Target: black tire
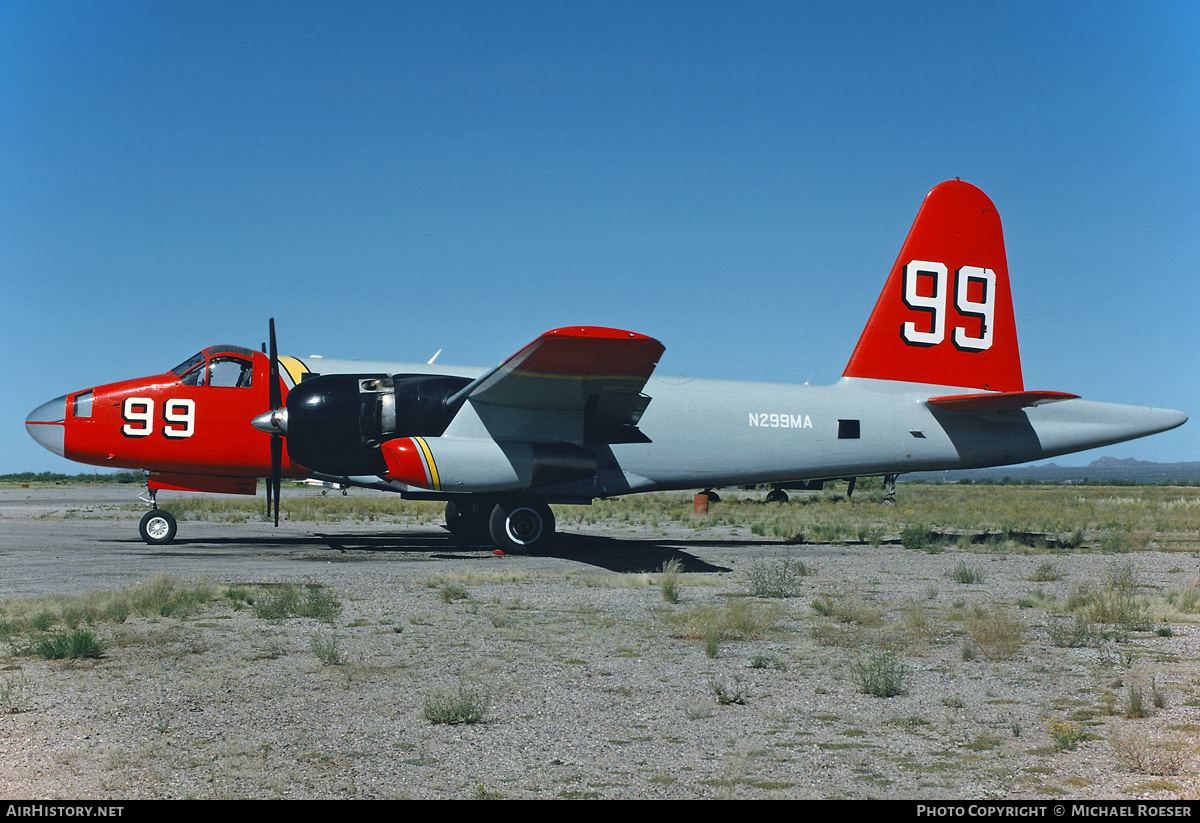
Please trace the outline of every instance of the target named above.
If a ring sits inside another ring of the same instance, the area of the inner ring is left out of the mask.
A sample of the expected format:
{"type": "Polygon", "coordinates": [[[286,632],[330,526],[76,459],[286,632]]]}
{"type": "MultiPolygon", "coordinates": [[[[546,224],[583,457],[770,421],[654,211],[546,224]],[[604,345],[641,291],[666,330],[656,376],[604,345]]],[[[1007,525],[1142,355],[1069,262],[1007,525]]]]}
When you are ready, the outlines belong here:
{"type": "Polygon", "coordinates": [[[469,502],[452,500],[447,502],[445,511],[446,527],[453,537],[465,544],[487,544],[491,540],[489,530],[490,507],[469,502]]]}
{"type": "Polygon", "coordinates": [[[781,489],[772,489],[766,496],[766,502],[771,503],[788,503],[789,497],[785,491],[781,489]]]}
{"type": "Polygon", "coordinates": [[[143,541],[150,545],[163,545],[171,543],[177,534],[177,521],[169,512],[161,509],[151,509],[141,519],[139,525],[139,532],[143,541]]]}
{"type": "Polygon", "coordinates": [[[492,510],[489,520],[489,531],[493,544],[504,553],[525,554],[548,545],[554,535],[555,523],[553,512],[547,504],[539,500],[518,499],[501,501],[492,510]]]}

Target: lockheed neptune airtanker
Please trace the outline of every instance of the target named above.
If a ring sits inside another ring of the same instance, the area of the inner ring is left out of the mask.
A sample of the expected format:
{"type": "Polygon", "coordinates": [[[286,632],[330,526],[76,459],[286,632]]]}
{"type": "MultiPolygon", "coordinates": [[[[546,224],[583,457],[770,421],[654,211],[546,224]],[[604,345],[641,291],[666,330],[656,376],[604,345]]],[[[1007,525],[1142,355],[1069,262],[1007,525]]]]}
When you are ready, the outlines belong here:
{"type": "Polygon", "coordinates": [[[448,530],[463,538],[482,537],[509,554],[543,547],[554,535],[553,503],[580,504],[604,497],[657,490],[708,489],[752,483],[794,489],[826,480],[1022,463],[1172,430],[1188,419],[1179,411],[1087,401],[1069,393],[1024,388],[1001,222],[993,203],[979,188],[954,179],[938,185],[926,196],[841,379],[830,387],[651,377],[665,346],[649,336],[610,328],[576,325],[548,331],[492,369],[278,357],[273,319],[268,353],[226,344],[207,348],[164,374],[76,391],[39,406],[26,419],[27,431],[48,450],[84,464],[147,471],[151,509],[141,521],[140,534],[148,544],[168,543],[176,535],[176,520],[153,503],[158,489],[254,494],[262,476],[277,520],[282,477],[393,491],[406,498],[445,500],[448,530]]]}

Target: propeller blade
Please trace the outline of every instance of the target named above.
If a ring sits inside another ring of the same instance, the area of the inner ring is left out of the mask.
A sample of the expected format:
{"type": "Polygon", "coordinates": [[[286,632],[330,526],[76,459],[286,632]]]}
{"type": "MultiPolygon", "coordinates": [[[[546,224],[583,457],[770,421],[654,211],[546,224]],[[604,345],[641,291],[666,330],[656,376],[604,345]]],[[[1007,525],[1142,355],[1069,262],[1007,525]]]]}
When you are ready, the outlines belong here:
{"type": "Polygon", "coordinates": [[[271,411],[276,410],[282,406],[282,400],[279,382],[279,364],[276,341],[274,318],[269,320],[269,355],[270,359],[269,400],[271,411]]]}
{"type": "Polygon", "coordinates": [[[278,528],[280,513],[281,467],[283,443],[281,435],[272,435],[271,445],[272,474],[270,483],[271,487],[271,493],[274,499],[274,525],[278,528]]]}
{"type": "MultiPolygon", "coordinates": [[[[279,517],[282,459],[283,442],[280,434],[271,434],[271,474],[268,485],[268,515],[271,515],[273,500],[274,524],[278,528],[279,517]]],[[[280,382],[280,377],[274,317],[269,319],[269,401],[271,412],[279,410],[283,404],[280,382]]]]}

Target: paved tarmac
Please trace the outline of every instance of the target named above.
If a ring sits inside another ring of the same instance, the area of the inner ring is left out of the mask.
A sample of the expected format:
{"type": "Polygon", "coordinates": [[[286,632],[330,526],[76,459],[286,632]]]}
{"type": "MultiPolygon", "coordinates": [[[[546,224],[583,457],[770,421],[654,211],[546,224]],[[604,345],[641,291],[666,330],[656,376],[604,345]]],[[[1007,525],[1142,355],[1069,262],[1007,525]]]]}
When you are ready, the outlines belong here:
{"type": "MultiPolygon", "coordinates": [[[[0,486],[0,598],[72,594],[141,582],[164,570],[184,578],[204,577],[245,580],[310,577],[316,565],[346,562],[351,559],[388,559],[429,560],[432,553],[455,549],[445,535],[433,526],[396,536],[376,523],[372,533],[356,533],[340,525],[282,523],[278,529],[262,521],[244,523],[181,521],[176,541],[166,546],[150,547],[139,538],[137,525],[146,507],[137,499],[141,489],[130,486],[21,486],[15,484],[0,486]],[[374,544],[379,551],[362,553],[374,544]]],[[[471,549],[470,554],[483,555],[483,549],[471,549]]]]}
{"type": "Polygon", "coordinates": [[[176,541],[166,546],[148,546],[138,536],[138,522],[147,506],[137,499],[143,488],[124,485],[78,485],[0,484],[0,599],[79,594],[91,590],[112,588],[144,581],[165,570],[183,579],[208,579],[218,582],[265,582],[281,580],[321,580],[323,567],[346,571],[345,563],[377,568],[390,563],[520,562],[526,571],[564,562],[630,572],[660,569],[665,561],[683,556],[689,571],[725,571],[728,567],[713,556],[753,548],[738,541],[722,546],[655,539],[621,539],[594,528],[558,534],[554,545],[538,557],[497,558],[490,546],[462,547],[437,525],[405,526],[382,523],[283,522],[278,528],[260,520],[241,522],[180,521],[176,541]]]}

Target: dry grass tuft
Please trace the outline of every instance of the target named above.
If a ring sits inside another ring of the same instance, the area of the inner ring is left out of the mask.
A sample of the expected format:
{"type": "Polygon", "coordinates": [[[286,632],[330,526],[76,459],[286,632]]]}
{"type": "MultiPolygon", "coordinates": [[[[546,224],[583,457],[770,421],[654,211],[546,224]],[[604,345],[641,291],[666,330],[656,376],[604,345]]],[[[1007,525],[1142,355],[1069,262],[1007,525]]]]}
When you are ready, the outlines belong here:
{"type": "Polygon", "coordinates": [[[1183,740],[1166,738],[1147,734],[1141,731],[1127,734],[1115,727],[1110,731],[1109,740],[1113,755],[1121,766],[1131,771],[1158,776],[1178,774],[1185,769],[1192,757],[1189,746],[1183,740]]]}
{"type": "Polygon", "coordinates": [[[1023,621],[1017,616],[1005,609],[999,609],[989,612],[980,608],[975,611],[964,619],[964,628],[979,649],[991,660],[1002,660],[1012,658],[1019,650],[1024,640],[1025,628],[1023,621]]]}

